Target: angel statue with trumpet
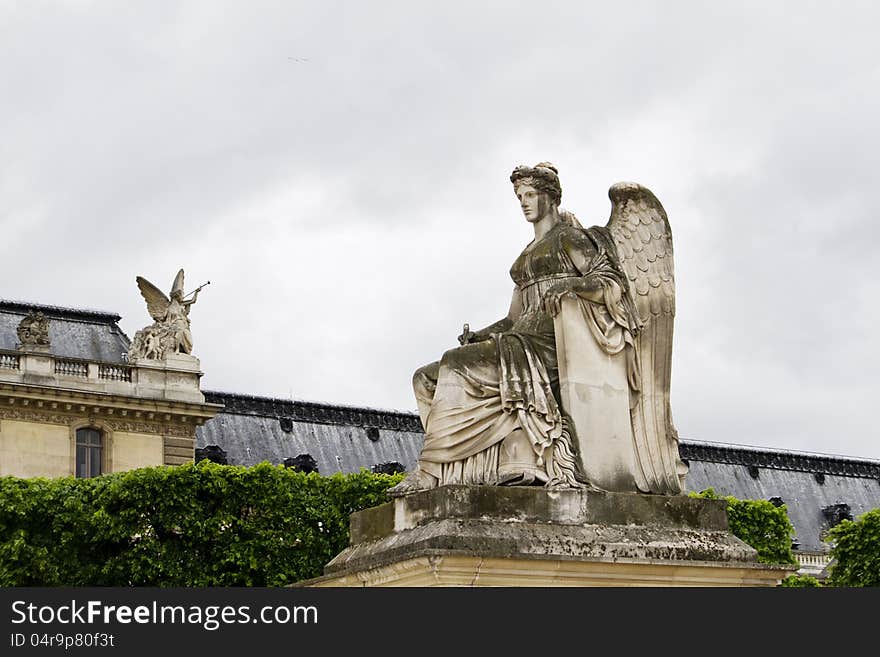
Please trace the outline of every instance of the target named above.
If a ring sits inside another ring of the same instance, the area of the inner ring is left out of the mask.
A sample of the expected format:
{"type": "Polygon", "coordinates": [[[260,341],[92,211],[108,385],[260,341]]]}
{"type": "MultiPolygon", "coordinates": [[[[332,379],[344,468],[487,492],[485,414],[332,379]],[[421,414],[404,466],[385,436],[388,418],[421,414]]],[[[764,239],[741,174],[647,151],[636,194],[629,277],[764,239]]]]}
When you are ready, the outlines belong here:
{"type": "Polygon", "coordinates": [[[137,332],[129,350],[128,360],[147,359],[163,360],[169,354],[176,353],[191,354],[193,344],[189,317],[190,307],[195,304],[200,290],[211,282],[206,282],[188,294],[184,294],[184,270],[180,269],[174,280],[170,294],[170,298],[154,285],[143,277],[137,276],[136,281],[141,294],[146,302],[149,314],[154,320],[153,324],[137,332]]]}
{"type": "Polygon", "coordinates": [[[562,192],[556,167],[544,161],[533,167],[518,166],[509,177],[521,209],[535,236],[512,264],[513,296],[507,316],[481,330],[471,331],[466,323],[457,347],[447,350],[439,360],[416,370],[412,381],[425,436],[417,466],[390,492],[394,497],[447,484],[486,485],[541,485],[553,488],[588,488],[606,491],[682,495],[687,467],[681,459],[669,401],[674,303],[672,235],[665,210],[651,191],[636,183],[617,183],[610,188],[611,215],[607,225],[584,229],[573,214],[559,208],[562,192]]]}

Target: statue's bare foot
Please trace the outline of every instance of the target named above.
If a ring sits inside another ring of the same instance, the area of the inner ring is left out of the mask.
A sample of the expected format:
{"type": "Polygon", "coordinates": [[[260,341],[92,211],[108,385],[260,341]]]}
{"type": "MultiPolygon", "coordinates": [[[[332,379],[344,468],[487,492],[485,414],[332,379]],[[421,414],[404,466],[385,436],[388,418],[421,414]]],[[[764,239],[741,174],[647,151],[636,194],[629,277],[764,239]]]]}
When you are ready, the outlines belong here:
{"type": "Polygon", "coordinates": [[[437,478],[421,469],[418,468],[409,474],[398,484],[388,489],[388,494],[393,497],[402,496],[413,492],[435,488],[438,484],[437,478]]]}

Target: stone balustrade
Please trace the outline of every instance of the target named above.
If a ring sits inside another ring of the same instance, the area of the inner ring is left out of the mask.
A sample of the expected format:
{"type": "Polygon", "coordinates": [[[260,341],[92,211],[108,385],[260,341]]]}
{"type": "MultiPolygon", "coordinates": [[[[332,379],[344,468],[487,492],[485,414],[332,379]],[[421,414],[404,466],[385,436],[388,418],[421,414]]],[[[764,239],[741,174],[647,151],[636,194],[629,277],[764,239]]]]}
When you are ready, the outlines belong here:
{"type": "Polygon", "coordinates": [[[98,378],[103,380],[122,381],[130,382],[132,368],[128,366],[108,364],[102,364],[98,363],[98,378]]]}
{"type": "Polygon", "coordinates": [[[5,369],[18,370],[20,367],[20,358],[18,354],[4,351],[0,351],[0,369],[5,369]]]}
{"type": "Polygon", "coordinates": [[[122,394],[135,397],[204,403],[204,397],[199,388],[199,380],[202,375],[198,359],[188,354],[173,354],[162,360],[141,359],[130,363],[116,363],[57,356],[44,349],[25,349],[14,351],[0,349],[0,382],[26,384],[122,394]]]}
{"type": "Polygon", "coordinates": [[[66,359],[56,358],[54,362],[54,370],[55,374],[66,376],[74,376],[88,378],[89,372],[89,365],[88,361],[66,359]]]}
{"type": "Polygon", "coordinates": [[[794,553],[800,567],[798,573],[802,575],[823,576],[824,572],[829,565],[831,560],[830,553],[801,552],[795,551],[794,553]]]}

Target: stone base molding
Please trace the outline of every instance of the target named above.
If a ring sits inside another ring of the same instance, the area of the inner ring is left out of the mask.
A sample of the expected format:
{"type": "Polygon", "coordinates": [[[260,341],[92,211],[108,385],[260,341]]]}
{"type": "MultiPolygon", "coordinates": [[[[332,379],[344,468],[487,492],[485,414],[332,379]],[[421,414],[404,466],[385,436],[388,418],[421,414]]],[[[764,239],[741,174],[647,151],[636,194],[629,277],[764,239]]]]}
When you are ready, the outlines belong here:
{"type": "Polygon", "coordinates": [[[776,586],[797,567],[757,563],[755,550],[729,532],[725,501],[673,496],[610,493],[579,489],[551,490],[540,487],[442,486],[432,490],[417,492],[351,515],[351,545],[327,565],[323,576],[296,584],[309,587],[424,586],[515,586],[519,587],[600,586],[776,586]]]}

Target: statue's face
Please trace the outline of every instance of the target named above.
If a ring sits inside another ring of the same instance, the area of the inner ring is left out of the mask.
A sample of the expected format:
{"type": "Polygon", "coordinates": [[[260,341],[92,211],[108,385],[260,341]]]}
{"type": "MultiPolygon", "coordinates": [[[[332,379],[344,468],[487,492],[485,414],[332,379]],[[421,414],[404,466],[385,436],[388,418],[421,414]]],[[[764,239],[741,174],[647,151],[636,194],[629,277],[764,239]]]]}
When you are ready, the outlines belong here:
{"type": "Polygon", "coordinates": [[[548,195],[527,184],[521,184],[516,187],[515,191],[525,217],[530,222],[534,222],[538,221],[548,213],[551,205],[550,199],[548,195]]]}

